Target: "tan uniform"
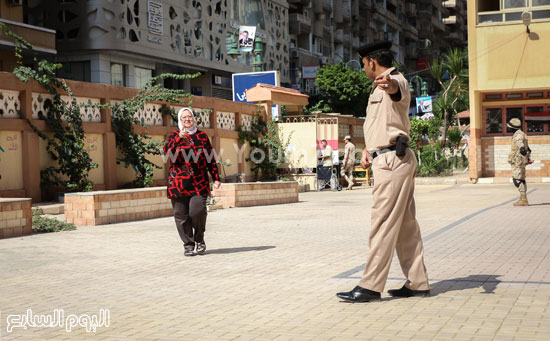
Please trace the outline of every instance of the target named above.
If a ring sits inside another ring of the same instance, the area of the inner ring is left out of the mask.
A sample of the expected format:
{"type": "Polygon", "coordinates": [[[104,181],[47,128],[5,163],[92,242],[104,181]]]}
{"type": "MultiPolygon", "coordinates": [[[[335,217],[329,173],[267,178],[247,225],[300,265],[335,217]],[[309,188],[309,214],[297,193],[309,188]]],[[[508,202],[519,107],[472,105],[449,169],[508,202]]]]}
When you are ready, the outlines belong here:
{"type": "MultiPolygon", "coordinates": [[[[378,292],[383,292],[394,251],[396,249],[402,270],[407,279],[406,286],[413,290],[429,290],[429,284],[423,257],[423,246],[419,226],[415,216],[414,188],[417,163],[413,150],[407,148],[405,156],[399,157],[392,151],[381,154],[372,161],[372,166],[374,178],[373,205],[371,212],[371,230],[369,240],[369,249],[366,266],[359,285],[364,288],[378,292]]],[[[410,99],[409,86],[404,76],[392,68],[383,73],[398,81],[401,97],[400,101],[393,101],[387,92],[374,86],[370,96],[364,128],[366,148],[370,153],[395,145],[398,135],[404,135],[409,137],[410,125],[408,114],[410,99]]]]}
{"type": "Polygon", "coordinates": [[[512,169],[512,178],[516,180],[521,180],[518,187],[520,193],[526,194],[527,188],[525,181],[526,173],[526,166],[528,163],[530,156],[530,152],[527,135],[523,131],[518,129],[514,134],[512,138],[512,148],[510,153],[508,157],[508,161],[511,165],[512,169]],[[527,155],[522,155],[520,151],[522,147],[527,151],[527,155]]]}
{"type": "Polygon", "coordinates": [[[322,165],[325,167],[331,167],[333,166],[332,149],[329,145],[327,145],[324,150],[322,155],[324,156],[328,156],[328,158],[324,158],[322,162],[322,165]]]}
{"type": "Polygon", "coordinates": [[[353,170],[355,163],[355,146],[352,142],[347,142],[345,146],[344,155],[341,171],[341,175],[345,178],[348,184],[349,189],[353,184],[354,179],[353,176],[353,170]]]}

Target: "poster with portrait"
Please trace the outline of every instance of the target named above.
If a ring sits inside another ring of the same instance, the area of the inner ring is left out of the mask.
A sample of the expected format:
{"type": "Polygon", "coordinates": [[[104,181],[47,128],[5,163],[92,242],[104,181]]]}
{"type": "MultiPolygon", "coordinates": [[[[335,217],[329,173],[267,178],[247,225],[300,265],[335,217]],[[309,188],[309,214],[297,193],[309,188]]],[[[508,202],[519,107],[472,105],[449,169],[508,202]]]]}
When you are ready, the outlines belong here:
{"type": "Polygon", "coordinates": [[[432,112],[432,98],[431,96],[427,96],[425,97],[417,97],[416,99],[417,115],[421,116],[421,115],[432,112]]]}
{"type": "Polygon", "coordinates": [[[253,43],[255,38],[256,28],[255,26],[240,26],[239,33],[239,49],[243,52],[251,52],[253,48],[253,43]]]}

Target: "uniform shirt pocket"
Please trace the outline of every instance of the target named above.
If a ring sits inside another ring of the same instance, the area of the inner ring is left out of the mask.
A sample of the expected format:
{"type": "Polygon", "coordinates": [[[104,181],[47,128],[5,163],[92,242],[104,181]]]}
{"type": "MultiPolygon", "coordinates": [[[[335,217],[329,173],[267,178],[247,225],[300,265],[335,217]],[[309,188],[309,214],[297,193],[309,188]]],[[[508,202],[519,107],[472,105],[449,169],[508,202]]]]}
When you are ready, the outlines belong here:
{"type": "Polygon", "coordinates": [[[368,105],[367,112],[367,116],[370,115],[373,119],[377,116],[379,109],[379,105],[380,107],[383,97],[383,93],[379,92],[377,92],[370,95],[368,105]]]}
{"type": "Polygon", "coordinates": [[[371,94],[369,98],[369,105],[376,105],[380,103],[382,101],[383,97],[383,93],[379,92],[378,92],[371,94]]]}

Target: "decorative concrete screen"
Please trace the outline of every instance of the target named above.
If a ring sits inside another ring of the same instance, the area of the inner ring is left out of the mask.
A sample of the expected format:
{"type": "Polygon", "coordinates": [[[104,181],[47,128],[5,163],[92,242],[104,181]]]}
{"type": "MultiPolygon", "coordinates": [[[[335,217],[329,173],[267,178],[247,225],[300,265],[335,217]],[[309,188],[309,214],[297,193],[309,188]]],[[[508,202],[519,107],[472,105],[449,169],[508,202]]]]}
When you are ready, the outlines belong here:
{"type": "Polygon", "coordinates": [[[288,2],[278,0],[235,0],[231,1],[187,0],[116,0],[88,1],[55,1],[29,1],[27,13],[29,23],[56,29],[56,44],[59,50],[117,50],[135,54],[164,59],[176,63],[184,63],[231,72],[240,67],[242,73],[250,67],[233,60],[227,53],[227,40],[231,38],[240,25],[256,25],[263,42],[263,70],[279,70],[283,81],[289,81],[288,18],[288,2]]]}

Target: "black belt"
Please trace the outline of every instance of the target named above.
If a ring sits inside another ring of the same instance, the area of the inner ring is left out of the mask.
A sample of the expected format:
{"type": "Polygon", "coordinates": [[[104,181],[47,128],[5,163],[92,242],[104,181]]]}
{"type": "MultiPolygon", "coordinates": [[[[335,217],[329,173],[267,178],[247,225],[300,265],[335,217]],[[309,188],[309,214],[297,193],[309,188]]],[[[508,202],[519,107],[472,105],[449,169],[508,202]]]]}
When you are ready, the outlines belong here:
{"type": "Polygon", "coordinates": [[[396,150],[396,146],[394,145],[395,146],[390,146],[386,148],[375,151],[371,154],[371,157],[373,161],[377,156],[378,156],[387,152],[394,151],[396,150]]]}

